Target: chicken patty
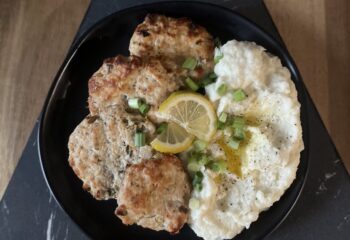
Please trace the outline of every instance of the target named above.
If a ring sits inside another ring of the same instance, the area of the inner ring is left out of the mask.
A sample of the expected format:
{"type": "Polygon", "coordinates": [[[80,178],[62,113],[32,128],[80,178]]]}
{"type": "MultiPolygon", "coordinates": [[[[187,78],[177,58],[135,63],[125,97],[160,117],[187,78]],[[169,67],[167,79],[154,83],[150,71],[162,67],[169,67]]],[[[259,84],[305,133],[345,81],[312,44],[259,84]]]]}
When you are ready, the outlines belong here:
{"type": "Polygon", "coordinates": [[[181,65],[186,58],[191,57],[195,58],[199,63],[197,68],[189,73],[192,77],[199,78],[212,71],[214,65],[213,61],[214,55],[214,44],[213,37],[209,34],[205,28],[192,22],[189,18],[173,18],[162,15],[154,14],[148,14],[145,19],[144,22],[138,25],[130,41],[129,50],[131,55],[134,55],[142,57],[157,56],[169,58],[179,65],[181,65]]]}
{"type": "Polygon", "coordinates": [[[151,158],[158,155],[150,146],[135,147],[134,142],[134,134],[137,129],[141,129],[147,134],[147,138],[152,139],[155,131],[155,127],[151,122],[139,115],[127,113],[118,105],[106,108],[99,116],[88,116],[79,124],[69,138],[68,149],[69,147],[69,163],[75,173],[83,182],[83,188],[91,193],[93,197],[99,200],[116,198],[123,179],[126,167],[130,164],[135,164],[146,158],[151,158]]]}
{"type": "Polygon", "coordinates": [[[180,159],[172,155],[164,155],[160,158],[155,160],[143,160],[141,163],[133,165],[127,168],[123,184],[118,195],[118,207],[115,213],[121,219],[124,224],[130,225],[135,223],[143,227],[159,231],[164,230],[172,233],[176,233],[180,230],[187,220],[188,214],[188,203],[190,195],[190,185],[188,177],[183,167],[180,159]]]}
{"type": "Polygon", "coordinates": [[[158,58],[154,58],[142,59],[136,56],[125,57],[120,55],[118,57],[106,59],[101,67],[89,80],[89,109],[92,115],[99,115],[101,111],[108,106],[117,104],[126,105],[127,99],[136,97],[141,98],[151,105],[150,117],[156,109],[157,110],[160,104],[173,92],[179,89],[182,84],[180,74],[181,70],[169,60],[162,60],[158,58]]]}
{"type": "Polygon", "coordinates": [[[126,225],[135,223],[144,227],[156,230],[164,230],[174,233],[178,232],[187,220],[188,202],[190,195],[190,185],[189,180],[180,160],[176,156],[163,154],[155,151],[148,145],[136,147],[134,143],[134,133],[140,130],[145,133],[147,142],[155,138],[155,128],[154,123],[161,121],[156,114],[160,104],[172,93],[180,89],[183,85],[184,79],[189,76],[198,79],[212,71],[213,63],[214,46],[212,37],[203,27],[196,25],[189,20],[184,18],[178,19],[170,18],[160,15],[148,15],[143,23],[138,26],[130,42],[131,57],[118,56],[105,60],[99,70],[93,74],[88,83],[89,91],[89,97],[88,102],[90,114],[76,128],[69,138],[69,163],[75,173],[83,182],[83,188],[90,192],[98,200],[115,198],[120,206],[116,210],[116,214],[126,225]],[[128,101],[132,98],[140,98],[152,107],[145,117],[137,110],[128,108],[128,101]],[[196,59],[198,63],[194,71],[182,68],[182,63],[188,56],[196,59]]]}

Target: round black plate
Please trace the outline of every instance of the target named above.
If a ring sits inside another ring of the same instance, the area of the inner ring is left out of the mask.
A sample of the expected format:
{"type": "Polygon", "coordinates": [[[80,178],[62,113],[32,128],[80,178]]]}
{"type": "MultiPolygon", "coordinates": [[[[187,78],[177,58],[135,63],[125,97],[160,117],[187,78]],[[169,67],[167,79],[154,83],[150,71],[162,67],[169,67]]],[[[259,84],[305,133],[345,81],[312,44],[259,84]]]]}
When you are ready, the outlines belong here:
{"type": "MultiPolygon", "coordinates": [[[[305,108],[306,102],[301,78],[291,58],[287,52],[280,44],[251,22],[232,11],[215,5],[195,2],[162,2],[130,8],[111,15],[101,21],[91,28],[76,44],[58,73],[46,101],[39,128],[39,146],[42,168],[49,187],[57,201],[73,220],[91,237],[95,239],[198,239],[189,227],[185,226],[179,234],[173,236],[165,232],[156,232],[136,226],[126,226],[113,214],[116,207],[116,201],[97,201],[81,188],[82,183],[74,174],[67,162],[68,153],[67,144],[69,135],[80,122],[88,113],[87,104],[88,91],[87,87],[88,79],[100,66],[105,58],[115,56],[119,54],[128,55],[128,44],[135,27],[142,21],[147,13],[159,13],[177,17],[187,16],[197,23],[205,27],[213,36],[218,37],[224,42],[233,39],[253,41],[263,46],[271,53],[280,57],[284,66],[289,68],[298,91],[301,104],[303,130],[305,146],[308,147],[307,113],[305,108]]],[[[307,174],[308,159],[307,148],[301,155],[301,160],[295,181],[282,198],[267,211],[261,214],[257,222],[253,223],[249,229],[242,232],[236,239],[260,239],[268,234],[280,224],[294,205],[300,193],[307,174]]]]}

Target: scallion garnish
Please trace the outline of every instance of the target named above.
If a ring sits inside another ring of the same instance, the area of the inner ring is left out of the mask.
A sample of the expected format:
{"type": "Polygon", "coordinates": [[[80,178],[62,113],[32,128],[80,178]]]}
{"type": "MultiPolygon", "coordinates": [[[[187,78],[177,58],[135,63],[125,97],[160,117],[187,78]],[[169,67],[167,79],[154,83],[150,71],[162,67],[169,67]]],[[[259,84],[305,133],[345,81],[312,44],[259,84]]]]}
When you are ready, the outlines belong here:
{"type": "Polygon", "coordinates": [[[210,161],[210,160],[209,156],[202,154],[204,155],[200,155],[202,156],[198,159],[198,163],[202,165],[205,165],[209,163],[210,161]]]}
{"type": "Polygon", "coordinates": [[[227,85],[225,84],[221,84],[217,89],[217,93],[221,96],[225,95],[227,91],[227,85]]]}
{"type": "Polygon", "coordinates": [[[139,110],[141,114],[146,115],[147,113],[150,109],[150,105],[146,104],[147,103],[143,103],[139,106],[139,110]]]}
{"type": "Polygon", "coordinates": [[[223,111],[220,115],[218,120],[223,123],[226,123],[228,116],[228,114],[224,112],[223,111]]]}
{"type": "Polygon", "coordinates": [[[197,171],[194,175],[192,183],[195,190],[197,191],[201,191],[202,189],[202,181],[204,177],[203,173],[199,171],[197,171]]]}
{"type": "Polygon", "coordinates": [[[210,84],[214,82],[215,82],[215,80],[208,77],[204,77],[206,78],[202,79],[201,84],[202,87],[205,87],[210,84]]]}
{"type": "Polygon", "coordinates": [[[193,151],[190,153],[189,160],[187,161],[192,162],[190,161],[198,162],[202,155],[202,153],[195,151],[193,151]]]}
{"type": "Polygon", "coordinates": [[[133,109],[138,109],[141,103],[141,100],[138,98],[132,98],[128,99],[128,106],[133,109]]]}
{"type": "Polygon", "coordinates": [[[214,63],[216,64],[224,57],[223,53],[219,52],[219,54],[217,54],[214,58],[214,63]]]}
{"type": "Polygon", "coordinates": [[[209,169],[210,169],[215,172],[222,172],[226,170],[227,169],[227,165],[226,161],[222,160],[214,160],[216,161],[212,161],[207,165],[209,169]]]}
{"type": "Polygon", "coordinates": [[[161,134],[166,131],[168,124],[164,122],[160,124],[156,130],[157,135],[158,134],[161,134]]]}
{"type": "Polygon", "coordinates": [[[217,122],[217,129],[219,130],[223,130],[225,127],[225,123],[218,121],[217,122]]]}
{"type": "Polygon", "coordinates": [[[196,151],[202,151],[207,147],[208,143],[202,140],[198,139],[196,140],[195,140],[193,144],[196,151]]]}
{"type": "Polygon", "coordinates": [[[233,119],[232,127],[236,129],[239,128],[239,129],[243,129],[245,125],[245,119],[242,117],[235,116],[233,119]]]}
{"type": "Polygon", "coordinates": [[[192,79],[188,77],[188,78],[185,79],[185,82],[188,87],[193,91],[197,91],[199,88],[199,87],[192,79]]]}
{"type": "Polygon", "coordinates": [[[147,113],[150,109],[150,105],[149,105],[142,100],[143,99],[137,98],[131,98],[129,99],[128,100],[128,106],[133,109],[138,109],[139,111],[142,115],[146,115],[147,113]]]}
{"type": "Polygon", "coordinates": [[[205,87],[210,84],[214,82],[215,82],[215,81],[217,77],[217,75],[213,72],[212,72],[208,74],[201,80],[200,85],[203,87],[205,87]]]}
{"type": "Polygon", "coordinates": [[[193,70],[196,68],[197,64],[197,60],[195,58],[189,57],[190,58],[185,58],[187,59],[183,62],[182,67],[186,69],[193,70]]]}
{"type": "Polygon", "coordinates": [[[240,142],[240,140],[235,138],[231,138],[227,143],[227,145],[233,149],[238,149],[240,142]]]}
{"type": "Polygon", "coordinates": [[[196,172],[200,170],[201,165],[198,163],[194,161],[190,161],[187,166],[188,171],[192,172],[196,172]]]}
{"type": "Polygon", "coordinates": [[[234,137],[239,140],[244,140],[245,138],[245,133],[243,128],[235,128],[234,131],[234,137]]]}
{"type": "Polygon", "coordinates": [[[234,101],[239,102],[245,99],[246,99],[247,96],[245,92],[241,89],[238,89],[232,92],[234,101]]]}
{"type": "Polygon", "coordinates": [[[145,133],[138,131],[137,131],[134,136],[134,143],[136,147],[141,147],[145,145],[145,133]]]}
{"type": "Polygon", "coordinates": [[[213,72],[211,73],[207,76],[211,79],[216,79],[217,77],[217,75],[213,72]]]}

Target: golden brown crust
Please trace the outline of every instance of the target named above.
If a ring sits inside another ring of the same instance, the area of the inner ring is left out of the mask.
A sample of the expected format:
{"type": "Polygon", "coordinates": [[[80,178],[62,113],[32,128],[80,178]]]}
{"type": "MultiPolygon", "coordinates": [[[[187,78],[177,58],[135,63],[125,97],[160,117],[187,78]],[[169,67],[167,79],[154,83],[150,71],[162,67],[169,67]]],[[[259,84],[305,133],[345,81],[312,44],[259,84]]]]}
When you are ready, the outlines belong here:
{"type": "Polygon", "coordinates": [[[119,205],[116,211],[116,215],[122,220],[124,224],[130,225],[135,223],[144,227],[156,230],[165,230],[172,233],[177,233],[187,221],[188,213],[188,202],[190,195],[190,185],[188,177],[183,168],[181,160],[172,155],[164,155],[160,158],[155,160],[144,160],[138,164],[132,165],[127,168],[123,184],[118,195],[118,201],[119,205]]]}
{"type": "Polygon", "coordinates": [[[184,60],[188,57],[195,57],[199,62],[200,66],[196,70],[189,73],[192,77],[199,78],[210,71],[212,71],[214,54],[214,42],[212,36],[201,26],[194,23],[189,18],[172,18],[156,14],[148,14],[145,19],[144,22],[138,25],[130,41],[129,50],[131,55],[142,56],[140,57],[159,56],[168,58],[181,65],[184,60]]]}
{"type": "Polygon", "coordinates": [[[98,71],[93,75],[89,81],[89,108],[92,115],[98,115],[102,109],[111,105],[120,104],[125,104],[127,99],[135,97],[142,98],[155,109],[158,109],[159,104],[167,98],[170,93],[177,90],[182,84],[180,76],[181,69],[168,60],[163,60],[159,58],[152,58],[144,59],[134,56],[126,57],[118,56],[106,60],[98,71]]]}
{"type": "Polygon", "coordinates": [[[134,146],[134,134],[136,130],[142,128],[147,135],[148,138],[152,138],[155,130],[154,125],[141,116],[127,113],[117,106],[104,109],[100,116],[87,117],[79,124],[69,138],[68,149],[69,147],[69,163],[75,173],[83,182],[83,188],[91,193],[98,200],[116,198],[123,179],[125,170],[128,165],[140,162],[143,158],[151,158],[155,154],[150,146],[146,146],[139,148],[134,146]]]}
{"type": "Polygon", "coordinates": [[[111,182],[106,179],[110,178],[108,173],[104,171],[103,163],[102,165],[100,160],[105,158],[105,152],[104,148],[106,144],[106,140],[103,133],[103,122],[97,117],[93,122],[90,117],[86,117],[77,127],[70,137],[68,145],[69,151],[69,163],[76,175],[83,180],[83,189],[90,192],[96,199],[106,199],[108,195],[115,195],[110,191],[113,191],[111,182]],[[97,176],[105,176],[102,178],[97,176]]]}
{"type": "Polygon", "coordinates": [[[212,71],[213,65],[214,44],[211,35],[202,27],[197,25],[185,18],[174,19],[159,15],[148,15],[143,23],[138,26],[131,40],[130,47],[131,57],[122,56],[106,59],[101,67],[89,80],[89,96],[88,100],[90,115],[79,124],[71,135],[69,141],[69,163],[75,173],[83,182],[83,188],[88,191],[97,199],[104,199],[117,198],[119,203],[116,213],[126,225],[135,223],[144,227],[156,230],[165,230],[176,234],[187,220],[188,202],[190,195],[190,185],[188,177],[179,159],[174,156],[157,153],[148,145],[138,148],[134,144],[134,133],[139,129],[143,129],[149,140],[153,138],[155,133],[155,127],[149,120],[158,121],[155,112],[161,103],[173,92],[178,90],[183,84],[183,79],[189,75],[195,79],[199,79],[205,74],[212,71]],[[146,118],[127,108],[127,101],[131,98],[141,98],[152,106],[146,118]],[[181,67],[182,62],[188,57],[195,57],[199,64],[193,72],[181,67]]]}

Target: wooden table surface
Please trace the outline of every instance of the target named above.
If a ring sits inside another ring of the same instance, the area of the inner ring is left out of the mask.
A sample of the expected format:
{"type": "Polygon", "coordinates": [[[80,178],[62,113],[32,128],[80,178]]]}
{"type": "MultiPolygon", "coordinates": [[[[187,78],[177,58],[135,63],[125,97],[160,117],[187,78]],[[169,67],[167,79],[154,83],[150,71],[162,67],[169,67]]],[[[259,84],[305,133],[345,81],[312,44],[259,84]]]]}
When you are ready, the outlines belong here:
{"type": "MultiPolygon", "coordinates": [[[[89,0],[41,0],[39,5],[37,1],[7,0],[0,0],[0,134],[0,199],[12,174],[29,135],[41,109],[49,87],[64,57],[89,4],[89,0]]],[[[350,149],[347,145],[350,141],[350,125],[348,121],[350,117],[350,14],[350,1],[346,0],[264,0],[279,30],[299,68],[309,91],[349,171],[350,169],[350,149]]]]}

